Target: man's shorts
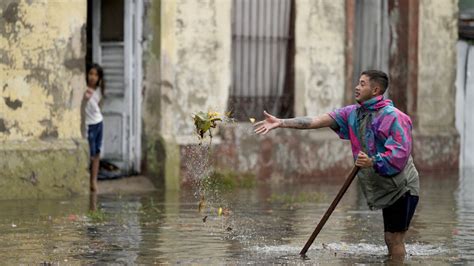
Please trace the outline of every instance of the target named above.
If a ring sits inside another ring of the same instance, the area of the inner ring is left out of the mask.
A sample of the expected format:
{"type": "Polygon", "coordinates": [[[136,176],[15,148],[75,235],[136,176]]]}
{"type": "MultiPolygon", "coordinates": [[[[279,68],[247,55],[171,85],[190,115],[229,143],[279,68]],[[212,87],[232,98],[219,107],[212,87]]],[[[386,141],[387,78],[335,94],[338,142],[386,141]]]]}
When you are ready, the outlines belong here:
{"type": "Polygon", "coordinates": [[[393,233],[396,232],[403,232],[408,230],[410,223],[415,211],[419,198],[418,196],[411,195],[409,191],[389,207],[383,208],[384,231],[393,233]]]}
{"type": "Polygon", "coordinates": [[[95,157],[96,155],[100,154],[101,144],[102,146],[103,130],[103,122],[101,122],[96,124],[88,125],[88,134],[87,134],[89,145],[90,151],[90,155],[91,157],[95,157]]]}

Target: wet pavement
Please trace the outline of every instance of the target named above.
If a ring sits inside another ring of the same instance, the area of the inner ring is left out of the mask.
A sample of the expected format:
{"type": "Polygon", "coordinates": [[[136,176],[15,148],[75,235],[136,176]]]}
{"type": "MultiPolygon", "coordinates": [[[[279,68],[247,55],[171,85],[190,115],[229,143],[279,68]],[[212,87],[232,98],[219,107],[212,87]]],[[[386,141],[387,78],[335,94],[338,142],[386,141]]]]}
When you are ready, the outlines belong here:
{"type": "MultiPolygon", "coordinates": [[[[383,228],[381,211],[369,211],[354,182],[307,254],[308,258],[302,259],[298,254],[344,181],[340,179],[329,183],[261,185],[251,189],[241,189],[208,197],[205,205],[198,211],[199,196],[194,188],[173,192],[157,191],[122,194],[102,194],[95,197],[85,197],[55,200],[0,201],[0,261],[5,264],[89,264],[100,263],[137,264],[185,263],[202,264],[242,263],[327,264],[376,264],[388,262],[383,236],[383,228]]],[[[410,230],[407,234],[407,258],[405,262],[409,264],[474,264],[474,170],[465,170],[457,174],[439,174],[422,175],[420,202],[410,230]]]]}

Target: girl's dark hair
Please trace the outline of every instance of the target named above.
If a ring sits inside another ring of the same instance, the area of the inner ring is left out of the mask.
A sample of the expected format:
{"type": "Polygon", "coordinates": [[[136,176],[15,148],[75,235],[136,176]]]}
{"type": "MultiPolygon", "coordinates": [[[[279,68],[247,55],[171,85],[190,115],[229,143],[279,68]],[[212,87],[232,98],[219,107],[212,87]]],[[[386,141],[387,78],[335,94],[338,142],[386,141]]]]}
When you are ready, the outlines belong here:
{"type": "Polygon", "coordinates": [[[91,69],[95,69],[97,71],[99,78],[97,82],[96,86],[99,86],[101,90],[102,97],[105,97],[105,85],[103,68],[98,64],[96,63],[92,63],[94,64],[90,64],[87,68],[86,77],[86,81],[88,84],[88,73],[89,73],[91,69]]]}

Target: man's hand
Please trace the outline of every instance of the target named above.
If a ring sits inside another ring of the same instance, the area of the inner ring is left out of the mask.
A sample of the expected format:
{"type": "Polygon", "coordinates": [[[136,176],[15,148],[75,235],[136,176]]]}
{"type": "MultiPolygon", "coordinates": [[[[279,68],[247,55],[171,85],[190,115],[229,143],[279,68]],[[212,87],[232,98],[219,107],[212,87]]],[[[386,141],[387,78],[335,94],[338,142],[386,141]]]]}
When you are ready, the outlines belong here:
{"type": "Polygon", "coordinates": [[[360,167],[365,168],[371,167],[373,166],[373,162],[372,158],[371,158],[366,154],[364,152],[360,151],[358,155],[357,159],[355,163],[355,165],[360,167]]]}
{"type": "Polygon", "coordinates": [[[267,133],[271,130],[280,126],[281,124],[281,120],[269,114],[265,111],[264,110],[264,114],[266,118],[266,119],[259,122],[255,123],[254,128],[255,128],[254,132],[257,134],[261,134],[265,135],[267,133]]]}

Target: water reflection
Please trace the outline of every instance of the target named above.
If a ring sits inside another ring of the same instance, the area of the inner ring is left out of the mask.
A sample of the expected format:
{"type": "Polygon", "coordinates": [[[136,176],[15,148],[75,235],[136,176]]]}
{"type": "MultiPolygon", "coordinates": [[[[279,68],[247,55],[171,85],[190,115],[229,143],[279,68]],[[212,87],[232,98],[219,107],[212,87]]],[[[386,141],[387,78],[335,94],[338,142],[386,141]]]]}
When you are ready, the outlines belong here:
{"type": "Polygon", "coordinates": [[[456,212],[457,222],[456,227],[453,232],[455,245],[461,250],[459,256],[466,261],[474,261],[474,168],[469,168],[467,169],[463,169],[460,174],[458,190],[456,194],[457,204],[457,208],[456,212]]]}
{"type": "MultiPolygon", "coordinates": [[[[114,263],[129,264],[184,263],[212,264],[219,263],[289,263],[310,264],[387,263],[386,250],[383,240],[383,227],[381,211],[369,211],[355,183],[348,191],[307,254],[307,261],[297,255],[342,184],[334,181],[319,184],[263,185],[254,189],[237,191],[216,198],[208,204],[204,212],[199,214],[197,206],[198,201],[193,190],[173,191],[161,191],[139,195],[91,195],[85,198],[77,198],[65,200],[0,201],[0,260],[6,264],[34,264],[45,262],[75,264],[114,263]],[[316,193],[321,196],[319,200],[296,202],[278,202],[270,200],[274,195],[299,195],[303,193],[316,193]],[[229,208],[228,213],[219,216],[217,212],[219,207],[229,208]]],[[[407,235],[408,262],[428,264],[474,262],[474,171],[465,169],[459,176],[447,174],[421,176],[421,190],[419,206],[412,222],[412,228],[407,235]]]]}

